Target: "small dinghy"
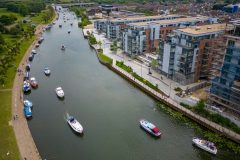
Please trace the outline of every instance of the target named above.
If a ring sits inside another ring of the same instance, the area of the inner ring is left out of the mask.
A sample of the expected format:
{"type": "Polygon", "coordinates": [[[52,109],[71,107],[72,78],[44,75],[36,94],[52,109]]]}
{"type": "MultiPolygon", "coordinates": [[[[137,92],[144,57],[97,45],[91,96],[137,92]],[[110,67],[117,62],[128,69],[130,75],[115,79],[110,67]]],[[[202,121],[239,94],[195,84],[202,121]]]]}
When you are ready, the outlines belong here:
{"type": "Polygon", "coordinates": [[[194,137],[192,140],[193,144],[202,149],[206,151],[215,155],[217,154],[217,149],[214,143],[212,143],[212,142],[200,139],[201,138],[194,137]]]}
{"type": "Polygon", "coordinates": [[[81,134],[82,132],[83,134],[83,127],[82,126],[74,117],[70,116],[67,120],[67,122],[74,131],[81,134]]]}
{"type": "Polygon", "coordinates": [[[143,119],[138,122],[140,122],[140,126],[146,131],[152,135],[156,137],[159,137],[161,134],[160,129],[158,128],[153,124],[143,119]]]}

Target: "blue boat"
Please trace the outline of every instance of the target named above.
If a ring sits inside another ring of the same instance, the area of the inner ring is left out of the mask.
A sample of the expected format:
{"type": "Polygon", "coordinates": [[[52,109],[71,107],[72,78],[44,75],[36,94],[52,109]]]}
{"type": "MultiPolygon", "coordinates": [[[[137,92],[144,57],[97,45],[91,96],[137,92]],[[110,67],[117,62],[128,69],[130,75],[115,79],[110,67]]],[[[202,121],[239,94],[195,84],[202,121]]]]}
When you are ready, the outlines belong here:
{"type": "Polygon", "coordinates": [[[29,82],[25,81],[24,80],[23,88],[23,92],[26,93],[30,91],[31,91],[30,85],[29,82]]]}
{"type": "Polygon", "coordinates": [[[33,103],[30,101],[26,99],[23,101],[24,107],[28,107],[32,108],[33,107],[33,103]]]}
{"type": "Polygon", "coordinates": [[[32,117],[32,112],[30,107],[24,106],[24,109],[23,109],[25,117],[28,118],[32,117]]]}

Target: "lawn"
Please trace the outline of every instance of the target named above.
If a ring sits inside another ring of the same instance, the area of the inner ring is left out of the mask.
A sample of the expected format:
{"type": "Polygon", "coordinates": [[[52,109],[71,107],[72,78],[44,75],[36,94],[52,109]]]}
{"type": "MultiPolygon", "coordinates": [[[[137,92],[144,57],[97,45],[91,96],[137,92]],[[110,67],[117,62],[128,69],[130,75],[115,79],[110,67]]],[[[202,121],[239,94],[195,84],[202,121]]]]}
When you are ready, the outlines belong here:
{"type": "MultiPolygon", "coordinates": [[[[20,46],[20,53],[15,57],[15,61],[11,63],[13,64],[13,66],[9,68],[6,75],[7,75],[6,82],[5,86],[3,87],[6,88],[12,88],[13,83],[16,72],[17,67],[19,64],[23,56],[27,50],[34,40],[35,38],[35,36],[33,36],[33,37],[23,41],[20,46]]],[[[0,88],[0,89],[3,88],[1,85],[0,88]]]]}
{"type": "Polygon", "coordinates": [[[5,91],[1,92],[0,90],[0,103],[1,101],[0,110],[1,110],[0,115],[0,124],[1,128],[0,137],[0,159],[12,160],[16,160],[20,159],[20,156],[16,141],[15,135],[14,134],[13,127],[9,125],[9,121],[11,120],[11,107],[8,106],[11,106],[11,91],[5,91]],[[9,153],[9,155],[6,154],[9,153]]]}
{"type": "Polygon", "coordinates": [[[100,60],[101,61],[105,63],[112,64],[113,62],[113,60],[107,56],[102,53],[99,53],[98,56],[100,60]]]}
{"type": "Polygon", "coordinates": [[[20,15],[20,14],[9,11],[8,12],[6,8],[0,8],[0,16],[4,15],[8,15],[12,14],[16,16],[18,19],[19,20],[20,20],[24,17],[20,15]]]}

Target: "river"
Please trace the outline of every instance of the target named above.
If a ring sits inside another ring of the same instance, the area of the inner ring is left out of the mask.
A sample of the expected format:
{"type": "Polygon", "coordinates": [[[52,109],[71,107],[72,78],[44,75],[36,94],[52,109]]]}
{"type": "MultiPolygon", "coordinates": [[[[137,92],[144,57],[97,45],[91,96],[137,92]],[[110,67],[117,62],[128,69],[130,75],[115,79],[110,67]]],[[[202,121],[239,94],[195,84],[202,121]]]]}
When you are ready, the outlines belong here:
{"type": "Polygon", "coordinates": [[[46,31],[43,35],[45,39],[38,49],[31,66],[30,75],[36,77],[40,87],[24,97],[34,102],[33,117],[28,123],[33,137],[39,151],[43,159],[70,160],[75,160],[79,159],[86,160],[159,160],[175,160],[179,159],[186,160],[215,159],[230,159],[229,152],[219,150],[219,154],[216,156],[211,155],[193,146],[191,140],[195,135],[193,130],[171,118],[170,116],[158,109],[154,100],[125,80],[98,62],[95,52],[90,48],[87,41],[83,37],[82,31],[77,25],[78,21],[72,13],[66,12],[66,17],[71,19],[63,23],[63,13],[61,13],[59,19],[50,31],[46,31]],[[139,127],[139,119],[144,118],[159,126],[162,132],[162,137],[158,139],[153,138],[139,127]],[[84,135],[80,136],[76,135],[67,124],[66,119],[68,114],[76,117],[84,127],[84,135]],[[62,86],[65,93],[65,99],[62,101],[56,97],[55,90],[56,86],[62,86]],[[44,75],[43,70],[47,65],[51,70],[51,74],[48,78],[44,75]],[[63,43],[66,47],[65,51],[59,50],[63,43]],[[61,28],[57,27],[60,23],[64,26],[61,28]],[[71,29],[70,35],[66,32],[71,29]],[[73,26],[69,25],[73,21],[73,26]]]}

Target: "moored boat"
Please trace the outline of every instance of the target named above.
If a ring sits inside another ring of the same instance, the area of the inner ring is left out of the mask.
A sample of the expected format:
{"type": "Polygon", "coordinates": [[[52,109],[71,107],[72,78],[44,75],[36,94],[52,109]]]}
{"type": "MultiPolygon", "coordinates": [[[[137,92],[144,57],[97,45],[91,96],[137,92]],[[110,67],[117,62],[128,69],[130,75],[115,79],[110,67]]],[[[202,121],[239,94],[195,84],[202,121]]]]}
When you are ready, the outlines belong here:
{"type": "Polygon", "coordinates": [[[64,92],[62,88],[61,87],[57,87],[55,91],[56,91],[57,96],[60,98],[64,98],[64,92]]]}
{"type": "Polygon", "coordinates": [[[83,127],[82,126],[74,117],[70,116],[67,120],[67,122],[74,131],[81,134],[82,132],[83,134],[83,127]]]}
{"type": "Polygon", "coordinates": [[[31,77],[30,80],[30,84],[32,87],[33,88],[37,88],[38,86],[38,84],[35,77],[31,77]]]}
{"type": "Polygon", "coordinates": [[[28,118],[32,117],[32,112],[31,107],[25,106],[24,105],[24,109],[23,109],[25,117],[28,118]]]}
{"type": "Polygon", "coordinates": [[[37,52],[34,48],[32,51],[32,54],[37,54],[37,52]]]}
{"type": "Polygon", "coordinates": [[[138,122],[140,122],[140,126],[146,131],[152,135],[156,137],[159,137],[161,134],[160,129],[158,128],[153,124],[143,119],[142,119],[138,122]]]}
{"type": "Polygon", "coordinates": [[[32,61],[34,57],[34,54],[30,54],[30,56],[28,58],[29,61],[32,61]]]}
{"type": "Polygon", "coordinates": [[[25,81],[24,80],[23,87],[23,92],[26,93],[30,91],[31,91],[31,90],[29,82],[25,81]]]}
{"type": "Polygon", "coordinates": [[[32,108],[33,107],[33,103],[30,101],[26,99],[23,101],[24,106],[32,108]]]}
{"type": "Polygon", "coordinates": [[[204,140],[196,137],[195,136],[192,140],[193,144],[202,149],[206,151],[215,155],[217,154],[217,149],[215,145],[215,144],[209,141],[204,140]]]}
{"type": "Polygon", "coordinates": [[[26,67],[26,71],[30,71],[30,66],[31,68],[30,64],[27,64],[26,67]]]}

